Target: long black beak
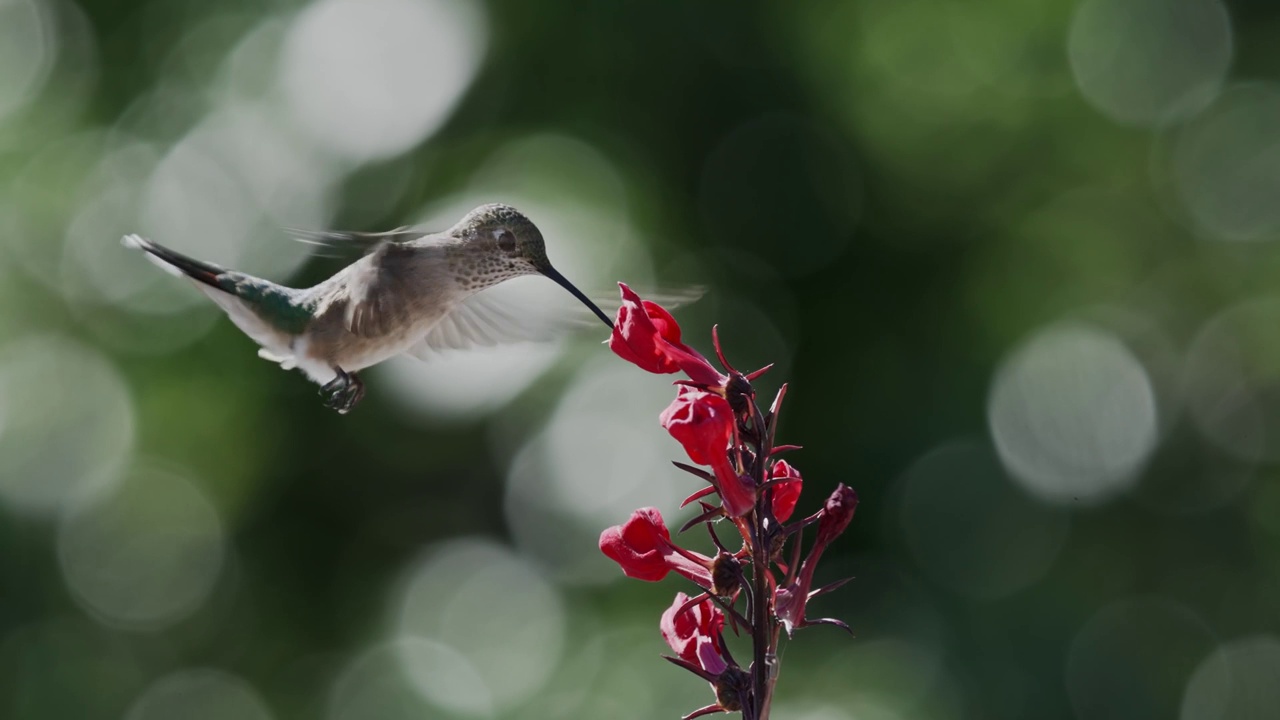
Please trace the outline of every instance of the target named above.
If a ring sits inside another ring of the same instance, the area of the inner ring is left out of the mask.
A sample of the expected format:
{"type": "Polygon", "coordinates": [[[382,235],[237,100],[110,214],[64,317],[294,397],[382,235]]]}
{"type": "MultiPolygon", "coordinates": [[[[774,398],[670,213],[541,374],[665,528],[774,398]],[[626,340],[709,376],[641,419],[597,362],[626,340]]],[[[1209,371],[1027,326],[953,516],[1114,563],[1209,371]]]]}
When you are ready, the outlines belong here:
{"type": "Polygon", "coordinates": [[[548,265],[540,270],[541,273],[567,290],[594,312],[604,323],[612,329],[614,324],[609,317],[593,302],[567,279],[552,267],[548,265]]]}

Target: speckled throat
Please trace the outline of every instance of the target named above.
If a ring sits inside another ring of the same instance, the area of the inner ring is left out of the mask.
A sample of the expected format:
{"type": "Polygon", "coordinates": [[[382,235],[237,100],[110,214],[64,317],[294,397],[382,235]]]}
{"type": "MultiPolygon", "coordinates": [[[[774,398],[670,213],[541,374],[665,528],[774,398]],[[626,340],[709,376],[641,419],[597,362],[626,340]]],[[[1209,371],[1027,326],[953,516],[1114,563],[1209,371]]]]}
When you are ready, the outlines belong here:
{"type": "Polygon", "coordinates": [[[478,292],[493,286],[508,279],[538,273],[527,261],[521,258],[507,256],[491,250],[466,244],[457,244],[446,248],[446,264],[450,275],[460,289],[469,292],[478,292]]]}

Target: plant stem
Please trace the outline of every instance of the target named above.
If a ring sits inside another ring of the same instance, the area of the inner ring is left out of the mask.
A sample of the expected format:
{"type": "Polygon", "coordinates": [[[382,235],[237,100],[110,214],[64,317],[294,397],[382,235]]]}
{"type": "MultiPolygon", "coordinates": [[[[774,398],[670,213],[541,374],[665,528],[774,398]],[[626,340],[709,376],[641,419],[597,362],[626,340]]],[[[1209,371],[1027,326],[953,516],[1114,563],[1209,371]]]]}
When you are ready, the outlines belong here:
{"type": "MultiPolygon", "coordinates": [[[[752,700],[754,720],[768,720],[775,677],[777,631],[773,628],[772,587],[769,576],[770,557],[769,536],[766,519],[772,516],[771,509],[772,489],[767,488],[758,496],[751,520],[753,555],[752,591],[753,629],[752,700]]],[[[752,396],[750,407],[754,431],[755,461],[751,469],[757,488],[763,486],[772,443],[760,410],[752,396]]]]}
{"type": "Polygon", "coordinates": [[[772,658],[771,627],[769,585],[765,576],[768,571],[768,551],[764,544],[764,534],[758,521],[753,523],[756,537],[753,556],[753,642],[752,697],[755,720],[768,720],[769,703],[772,686],[771,678],[772,658]]]}

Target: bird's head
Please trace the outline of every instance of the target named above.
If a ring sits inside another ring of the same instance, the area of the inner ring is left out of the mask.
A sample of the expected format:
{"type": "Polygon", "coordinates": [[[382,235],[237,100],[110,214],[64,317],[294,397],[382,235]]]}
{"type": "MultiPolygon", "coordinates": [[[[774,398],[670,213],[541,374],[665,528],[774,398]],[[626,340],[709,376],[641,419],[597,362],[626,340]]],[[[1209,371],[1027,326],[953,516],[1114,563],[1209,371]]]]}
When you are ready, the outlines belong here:
{"type": "Polygon", "coordinates": [[[472,210],[450,230],[449,234],[462,239],[477,250],[494,257],[506,266],[523,274],[540,274],[551,266],[546,254],[545,245],[541,232],[531,220],[511,206],[494,203],[480,206],[472,210]]]}
{"type": "Polygon", "coordinates": [[[449,235],[460,239],[484,258],[486,265],[500,275],[509,277],[538,274],[548,277],[563,287],[585,304],[611,328],[612,322],[604,312],[553,267],[547,256],[543,236],[535,224],[521,212],[508,205],[495,203],[480,206],[469,212],[449,231],[449,235]]]}

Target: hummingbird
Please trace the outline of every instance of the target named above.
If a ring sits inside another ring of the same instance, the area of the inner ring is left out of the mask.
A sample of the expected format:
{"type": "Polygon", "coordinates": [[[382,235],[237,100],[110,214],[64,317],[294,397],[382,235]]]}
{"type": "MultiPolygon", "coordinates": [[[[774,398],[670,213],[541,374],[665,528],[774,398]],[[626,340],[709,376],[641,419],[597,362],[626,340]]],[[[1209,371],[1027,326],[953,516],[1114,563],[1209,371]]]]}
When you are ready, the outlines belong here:
{"type": "Polygon", "coordinates": [[[326,406],[346,415],[362,398],[366,389],[357,372],[404,352],[422,357],[444,349],[539,339],[540,330],[524,322],[482,292],[506,280],[527,275],[542,275],[562,286],[612,329],[610,317],[550,264],[541,232],[524,214],[505,204],[486,204],[474,209],[444,233],[432,233],[406,228],[380,233],[295,231],[304,242],[330,246],[352,245],[365,251],[362,257],[311,288],[293,288],[198,260],[131,233],[121,240],[125,246],[146,252],[147,258],[169,273],[188,278],[227,314],[233,323],[260,346],[259,356],[288,370],[297,368],[318,385],[326,406]]]}

